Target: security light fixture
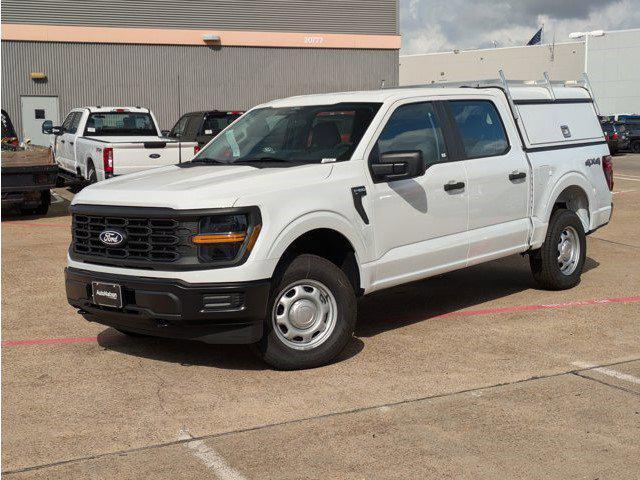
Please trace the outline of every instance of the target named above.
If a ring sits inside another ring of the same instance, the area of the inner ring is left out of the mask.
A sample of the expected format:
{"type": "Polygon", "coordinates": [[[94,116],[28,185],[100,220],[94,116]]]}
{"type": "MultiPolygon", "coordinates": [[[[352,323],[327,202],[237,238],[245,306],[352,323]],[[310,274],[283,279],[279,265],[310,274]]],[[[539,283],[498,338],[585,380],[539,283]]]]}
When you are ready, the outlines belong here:
{"type": "Polygon", "coordinates": [[[220,42],[220,36],[215,34],[203,34],[203,36],[202,37],[205,42],[220,42]]]}

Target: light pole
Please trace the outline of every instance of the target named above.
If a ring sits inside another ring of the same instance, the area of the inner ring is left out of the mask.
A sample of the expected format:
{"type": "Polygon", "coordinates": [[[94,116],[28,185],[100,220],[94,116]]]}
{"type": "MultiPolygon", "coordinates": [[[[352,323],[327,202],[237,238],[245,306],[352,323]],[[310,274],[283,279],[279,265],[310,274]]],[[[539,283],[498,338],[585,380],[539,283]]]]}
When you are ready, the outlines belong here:
{"type": "Polygon", "coordinates": [[[569,37],[572,39],[576,39],[585,38],[584,68],[584,72],[587,73],[588,65],[588,49],[589,37],[594,36],[594,37],[599,36],[604,36],[605,32],[602,30],[593,30],[595,31],[583,32],[576,32],[570,33],[569,37]]]}

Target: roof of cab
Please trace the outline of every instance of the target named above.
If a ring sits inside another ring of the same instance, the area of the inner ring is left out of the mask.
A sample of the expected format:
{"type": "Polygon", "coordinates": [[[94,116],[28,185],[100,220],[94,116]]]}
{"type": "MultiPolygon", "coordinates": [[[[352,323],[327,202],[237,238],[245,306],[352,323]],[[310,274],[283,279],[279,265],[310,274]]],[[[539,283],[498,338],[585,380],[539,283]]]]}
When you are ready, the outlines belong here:
{"type": "MultiPolygon", "coordinates": [[[[476,96],[481,93],[491,92],[495,95],[501,95],[501,89],[496,86],[475,88],[471,87],[464,88],[456,87],[420,86],[416,87],[403,87],[364,91],[343,92],[297,96],[276,100],[260,105],[264,107],[283,107],[313,105],[327,105],[350,102],[357,103],[364,102],[379,103],[392,102],[403,99],[419,97],[436,96],[476,96]]],[[[510,86],[510,91],[513,98],[517,100],[552,100],[551,93],[545,86],[510,86]]],[[[553,91],[556,98],[561,99],[590,99],[590,93],[582,86],[572,85],[570,86],[554,86],[553,91]]]]}
{"type": "Polygon", "coordinates": [[[137,107],[127,106],[86,106],[76,109],[77,110],[85,109],[95,113],[99,113],[114,112],[118,110],[123,110],[127,112],[142,113],[148,113],[151,111],[147,108],[136,106],[137,107]]]}

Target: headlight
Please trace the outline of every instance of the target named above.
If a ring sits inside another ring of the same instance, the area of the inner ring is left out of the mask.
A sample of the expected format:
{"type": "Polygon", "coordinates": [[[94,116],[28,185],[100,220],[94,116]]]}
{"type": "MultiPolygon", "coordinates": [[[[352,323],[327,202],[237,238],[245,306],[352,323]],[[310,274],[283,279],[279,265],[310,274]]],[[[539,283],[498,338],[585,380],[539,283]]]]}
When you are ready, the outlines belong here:
{"type": "Polygon", "coordinates": [[[199,234],[192,237],[192,242],[198,246],[198,258],[205,263],[238,263],[246,257],[254,246],[261,228],[259,212],[256,208],[241,212],[215,215],[204,217],[199,221],[199,234]]]}

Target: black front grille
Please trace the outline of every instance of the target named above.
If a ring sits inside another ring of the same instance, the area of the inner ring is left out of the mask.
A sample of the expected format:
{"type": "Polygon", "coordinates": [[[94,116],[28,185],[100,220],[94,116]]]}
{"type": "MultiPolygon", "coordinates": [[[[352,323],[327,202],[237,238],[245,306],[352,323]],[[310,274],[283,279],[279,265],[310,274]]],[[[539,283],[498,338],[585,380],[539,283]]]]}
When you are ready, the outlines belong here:
{"type": "Polygon", "coordinates": [[[189,221],[166,218],[151,218],[116,216],[99,216],[87,214],[74,214],[72,228],[73,241],[72,248],[74,253],[89,261],[108,264],[143,267],[148,265],[180,262],[188,257],[195,259],[197,251],[190,238],[197,233],[198,224],[197,220],[189,221]],[[107,246],[100,240],[100,233],[110,229],[125,234],[125,241],[120,246],[107,246]]]}

